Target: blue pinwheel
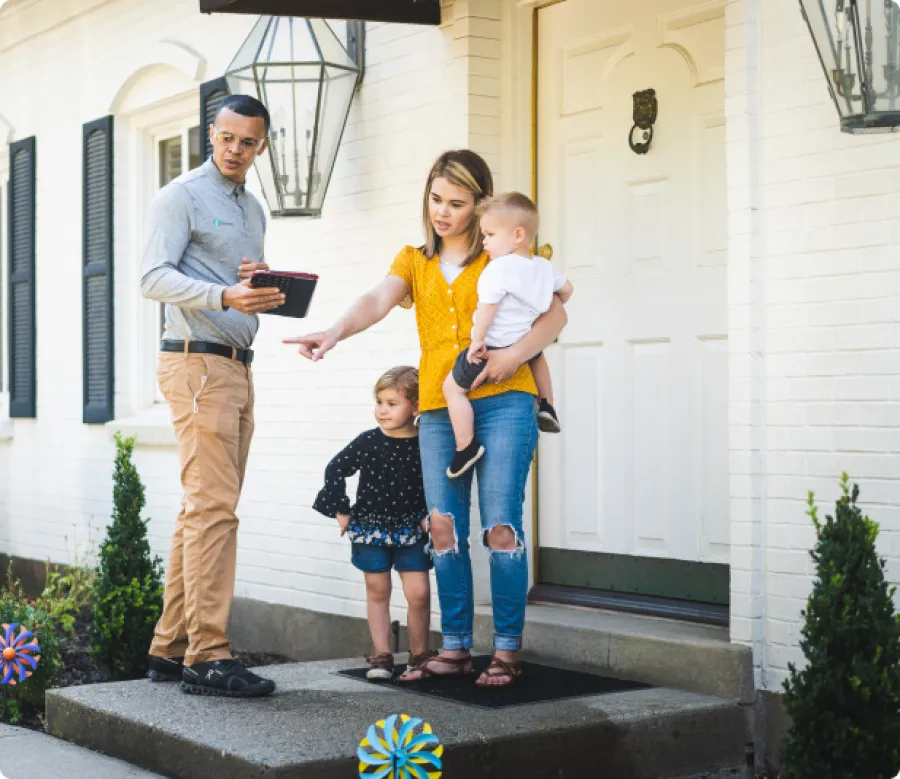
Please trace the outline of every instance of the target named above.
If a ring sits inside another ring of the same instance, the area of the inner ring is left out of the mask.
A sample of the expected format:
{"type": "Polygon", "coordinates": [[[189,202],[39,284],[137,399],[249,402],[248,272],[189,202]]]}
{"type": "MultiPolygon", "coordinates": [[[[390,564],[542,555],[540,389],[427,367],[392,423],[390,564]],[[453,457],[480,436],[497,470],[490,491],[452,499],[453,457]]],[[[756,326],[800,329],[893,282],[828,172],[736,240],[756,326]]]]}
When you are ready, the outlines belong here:
{"type": "Polygon", "coordinates": [[[23,682],[32,675],[40,659],[40,648],[36,640],[28,641],[35,638],[33,633],[29,632],[24,626],[20,628],[18,636],[14,634],[19,624],[2,624],[5,634],[0,635],[0,683],[14,685],[18,682],[23,682]]]}
{"type": "Polygon", "coordinates": [[[358,750],[360,779],[439,779],[442,773],[442,761],[443,747],[429,724],[405,714],[394,714],[372,725],[363,739],[358,750]]]}

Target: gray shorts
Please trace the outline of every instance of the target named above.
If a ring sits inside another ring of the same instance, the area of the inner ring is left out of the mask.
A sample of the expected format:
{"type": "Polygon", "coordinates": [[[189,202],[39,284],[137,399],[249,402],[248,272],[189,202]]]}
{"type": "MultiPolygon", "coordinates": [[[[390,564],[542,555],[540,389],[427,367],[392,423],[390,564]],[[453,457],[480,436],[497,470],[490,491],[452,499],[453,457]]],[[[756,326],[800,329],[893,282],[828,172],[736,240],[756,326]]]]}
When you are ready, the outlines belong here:
{"type": "MultiPolygon", "coordinates": [[[[460,354],[455,363],[452,370],[453,379],[459,387],[465,390],[469,390],[474,382],[482,372],[486,364],[485,360],[472,363],[468,362],[468,347],[460,354]]],[[[542,356],[542,352],[534,356],[529,362],[530,363],[542,356]]],[[[496,347],[487,346],[488,351],[502,348],[496,347]]]]}

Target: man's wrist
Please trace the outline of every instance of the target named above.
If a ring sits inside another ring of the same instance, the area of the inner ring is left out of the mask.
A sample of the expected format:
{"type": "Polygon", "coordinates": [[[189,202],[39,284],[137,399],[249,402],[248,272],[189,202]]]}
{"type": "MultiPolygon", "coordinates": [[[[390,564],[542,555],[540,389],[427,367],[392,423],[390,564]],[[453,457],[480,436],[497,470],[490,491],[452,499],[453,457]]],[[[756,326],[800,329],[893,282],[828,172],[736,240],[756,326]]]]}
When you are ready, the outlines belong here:
{"type": "Polygon", "coordinates": [[[216,285],[210,292],[210,308],[219,311],[226,311],[229,307],[226,297],[229,288],[225,286],[220,286],[216,285]]]}

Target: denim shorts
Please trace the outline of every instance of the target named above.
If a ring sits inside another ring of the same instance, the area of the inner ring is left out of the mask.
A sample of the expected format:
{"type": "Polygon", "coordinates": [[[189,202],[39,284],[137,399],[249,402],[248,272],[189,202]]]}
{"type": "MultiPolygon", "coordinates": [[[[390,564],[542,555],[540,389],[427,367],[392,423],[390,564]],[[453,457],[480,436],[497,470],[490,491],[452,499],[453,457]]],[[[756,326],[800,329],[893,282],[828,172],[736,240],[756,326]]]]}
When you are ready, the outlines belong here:
{"type": "Polygon", "coordinates": [[[423,538],[413,546],[376,546],[368,544],[356,543],[351,543],[351,562],[356,568],[365,573],[382,573],[389,572],[392,568],[399,572],[428,572],[432,567],[432,562],[429,554],[426,550],[427,538],[423,538]]]}

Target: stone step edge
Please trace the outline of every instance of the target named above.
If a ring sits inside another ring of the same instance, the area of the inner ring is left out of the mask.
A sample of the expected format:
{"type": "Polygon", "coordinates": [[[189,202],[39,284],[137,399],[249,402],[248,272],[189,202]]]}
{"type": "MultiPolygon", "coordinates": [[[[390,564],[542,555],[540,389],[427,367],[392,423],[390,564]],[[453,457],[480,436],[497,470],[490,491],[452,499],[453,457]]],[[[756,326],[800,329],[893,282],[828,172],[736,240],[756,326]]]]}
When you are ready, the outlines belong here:
{"type": "MultiPolygon", "coordinates": [[[[464,776],[468,779],[492,779],[503,774],[527,779],[543,779],[550,776],[577,776],[589,771],[593,779],[619,779],[626,775],[635,779],[662,779],[732,768],[741,764],[747,728],[744,708],[723,699],[684,711],[636,716],[623,723],[603,720],[575,728],[546,730],[484,741],[470,741],[446,747],[444,776],[464,776]]],[[[245,759],[158,729],[66,698],[64,691],[50,691],[47,697],[47,715],[54,736],[175,779],[343,779],[357,775],[358,765],[355,756],[277,768],[245,759]]]]}

